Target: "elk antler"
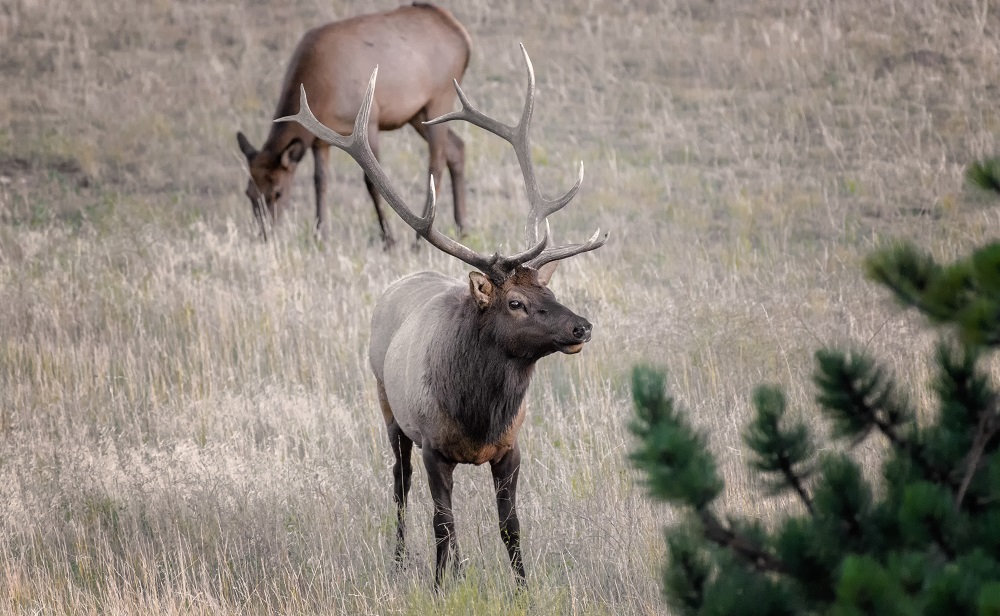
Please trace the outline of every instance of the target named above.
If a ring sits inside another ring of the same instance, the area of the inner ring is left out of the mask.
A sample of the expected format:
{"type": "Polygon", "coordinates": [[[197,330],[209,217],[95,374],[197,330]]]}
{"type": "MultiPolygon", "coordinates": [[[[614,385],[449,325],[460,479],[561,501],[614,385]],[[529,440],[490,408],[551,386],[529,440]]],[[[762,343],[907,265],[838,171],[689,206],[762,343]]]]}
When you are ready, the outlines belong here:
{"type": "Polygon", "coordinates": [[[520,264],[538,268],[546,263],[598,248],[606,242],[608,234],[598,239],[599,231],[586,243],[563,246],[545,250],[549,237],[548,216],[566,205],[578,191],[583,177],[582,162],[576,184],[563,197],[549,201],[541,196],[530,155],[528,132],[534,99],[534,73],[528,56],[522,44],[521,49],[527,63],[529,78],[528,92],[521,120],[516,127],[509,127],[479,112],[467,100],[456,79],[455,86],[463,107],[463,111],[450,113],[425,123],[429,125],[461,118],[503,138],[514,147],[526,184],[530,205],[526,235],[527,247],[523,252],[505,257],[498,251],[491,256],[478,253],[434,229],[433,222],[437,210],[433,177],[430,178],[423,216],[417,216],[394,189],[370,147],[368,132],[370,114],[378,70],[377,65],[371,76],[366,93],[350,136],[342,136],[320,122],[309,108],[304,87],[300,85],[300,110],[296,115],[279,118],[274,122],[297,121],[315,136],[348,153],[361,167],[396,213],[421,236],[438,249],[478,269],[495,281],[503,282],[520,264]],[[538,239],[538,225],[545,220],[545,233],[538,239]]]}
{"type": "MultiPolygon", "coordinates": [[[[429,125],[455,120],[463,120],[490,132],[509,142],[513,146],[524,180],[530,207],[525,232],[526,245],[531,246],[538,242],[538,226],[541,221],[546,221],[546,235],[548,235],[547,217],[559,210],[575,197],[582,183],[585,168],[581,160],[577,181],[563,196],[551,200],[543,197],[539,188],[530,151],[529,131],[534,101],[535,79],[532,63],[522,43],[520,48],[525,61],[528,75],[527,93],[521,117],[516,126],[509,126],[487,116],[474,107],[469,101],[457,80],[453,80],[457,94],[463,107],[461,111],[452,112],[423,123],[429,125]]],[[[601,236],[599,228],[586,243],[565,245],[544,250],[538,256],[530,258],[525,264],[537,268],[549,262],[562,259],[599,248],[608,240],[609,232],[601,236]]]]}
{"type": "Polygon", "coordinates": [[[495,280],[502,281],[518,266],[537,257],[543,252],[548,240],[548,228],[542,239],[533,246],[521,253],[506,257],[497,252],[489,256],[478,253],[434,229],[433,222],[436,212],[436,201],[433,177],[429,180],[428,192],[423,216],[415,215],[395,190],[370,147],[368,132],[369,119],[378,70],[377,65],[371,75],[367,90],[350,136],[342,136],[320,122],[309,107],[304,86],[300,86],[300,110],[296,115],[279,118],[274,122],[297,121],[315,136],[348,153],[362,168],[395,212],[414,230],[436,248],[478,269],[495,280]]]}
{"type": "Polygon", "coordinates": [[[300,86],[300,110],[296,115],[279,118],[274,122],[297,121],[315,136],[348,153],[362,168],[395,212],[422,237],[438,249],[463,261],[495,279],[502,280],[519,265],[540,255],[544,249],[548,239],[548,231],[536,245],[521,253],[506,258],[498,252],[488,257],[474,251],[434,229],[433,222],[436,212],[436,201],[433,176],[430,180],[423,217],[415,215],[395,190],[371,149],[369,141],[368,128],[378,70],[377,65],[371,75],[366,93],[350,136],[342,136],[320,122],[310,110],[304,86],[300,86]]]}

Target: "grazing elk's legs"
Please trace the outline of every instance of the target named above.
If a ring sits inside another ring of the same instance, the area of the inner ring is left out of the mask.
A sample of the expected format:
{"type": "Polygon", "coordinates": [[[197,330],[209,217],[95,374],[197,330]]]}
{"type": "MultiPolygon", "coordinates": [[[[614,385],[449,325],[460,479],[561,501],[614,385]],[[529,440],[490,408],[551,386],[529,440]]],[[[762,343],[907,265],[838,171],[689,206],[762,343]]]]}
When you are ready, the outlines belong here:
{"type": "Polygon", "coordinates": [[[456,226],[460,235],[464,235],[466,218],[464,166],[464,143],[458,135],[443,125],[426,126],[422,122],[427,119],[427,112],[421,112],[410,121],[411,126],[427,141],[430,154],[429,172],[435,179],[435,191],[439,196],[443,173],[443,165],[447,164],[451,181],[454,206],[454,214],[456,226]]]}
{"type": "Polygon", "coordinates": [[[446,159],[451,179],[454,204],[454,219],[460,235],[464,235],[465,231],[466,217],[465,190],[464,165],[464,141],[455,133],[449,129],[447,135],[447,144],[445,150],[446,159]]]}
{"type": "Polygon", "coordinates": [[[526,585],[525,573],[520,546],[520,528],[516,510],[516,492],[519,473],[520,459],[519,445],[517,443],[498,461],[491,464],[491,470],[493,477],[496,493],[499,521],[500,534],[508,553],[512,569],[515,575],[518,586],[522,587],[526,585]]]}
{"type": "Polygon", "coordinates": [[[453,553],[456,568],[460,561],[452,507],[453,473],[456,463],[447,459],[425,442],[422,446],[422,455],[434,504],[433,522],[436,546],[435,587],[441,586],[449,554],[449,548],[453,553]]]}
{"type": "MultiPolygon", "coordinates": [[[[365,183],[372,200],[379,224],[385,250],[391,248],[394,244],[394,240],[381,206],[381,196],[372,180],[365,173],[365,183]]],[[[369,125],[368,135],[369,145],[373,154],[378,160],[378,129],[377,125],[369,125]]]]}
{"type": "Polygon", "coordinates": [[[316,203],[316,236],[321,239],[326,237],[325,222],[325,207],[326,185],[327,181],[326,176],[326,169],[329,157],[329,146],[330,145],[317,138],[312,145],[312,150],[314,161],[314,183],[316,203]]]}
{"type": "Polygon", "coordinates": [[[435,125],[427,127],[427,139],[429,150],[429,174],[434,180],[436,194],[441,194],[441,189],[444,179],[444,169],[446,162],[446,152],[448,127],[444,125],[435,125]]]}
{"type": "Polygon", "coordinates": [[[394,499],[397,506],[397,540],[394,558],[397,563],[401,563],[405,550],[405,511],[408,492],[410,488],[412,471],[411,456],[413,441],[405,435],[394,419],[388,426],[388,434],[391,447],[396,460],[393,468],[394,486],[394,499]]]}

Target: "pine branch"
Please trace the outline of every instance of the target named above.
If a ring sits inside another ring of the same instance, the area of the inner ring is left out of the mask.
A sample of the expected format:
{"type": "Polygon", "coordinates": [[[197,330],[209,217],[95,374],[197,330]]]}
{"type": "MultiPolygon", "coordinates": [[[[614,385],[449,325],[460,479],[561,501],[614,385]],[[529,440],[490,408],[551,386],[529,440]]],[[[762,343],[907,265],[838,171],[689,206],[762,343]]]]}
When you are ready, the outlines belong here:
{"type": "Polygon", "coordinates": [[[863,355],[848,355],[841,351],[831,350],[820,350],[815,354],[818,366],[814,380],[820,389],[817,401],[830,415],[835,425],[835,436],[852,437],[858,443],[874,426],[898,450],[905,454],[918,466],[925,476],[937,482],[946,484],[953,490],[958,489],[953,480],[930,463],[919,446],[899,433],[898,428],[912,415],[897,401],[898,395],[882,369],[875,365],[871,359],[863,355]]]}
{"type": "Polygon", "coordinates": [[[965,300],[965,306],[956,320],[964,340],[973,345],[996,346],[1000,340],[1000,243],[995,242],[976,249],[967,261],[970,277],[968,296],[965,300]]]}
{"type": "Polygon", "coordinates": [[[697,614],[705,602],[705,590],[713,575],[714,561],[710,559],[700,532],[693,532],[692,525],[682,529],[677,529],[667,537],[669,559],[664,571],[664,588],[668,590],[669,600],[680,614],[697,614]]]}
{"type": "MultiPolygon", "coordinates": [[[[962,491],[949,474],[940,471],[928,461],[922,449],[911,441],[900,436],[893,426],[884,422],[876,421],[876,426],[892,445],[904,453],[918,466],[925,477],[946,487],[953,492],[962,491]]],[[[957,502],[961,502],[961,497],[957,497],[957,502]]]]}
{"type": "Polygon", "coordinates": [[[790,469],[786,472],[786,478],[795,491],[806,508],[811,515],[815,515],[815,513],[811,498],[800,481],[798,476],[794,475],[790,469]]]}
{"type": "Polygon", "coordinates": [[[952,493],[943,486],[926,481],[918,481],[906,486],[897,518],[906,542],[911,545],[924,545],[926,549],[931,547],[936,548],[937,557],[949,562],[954,562],[964,542],[962,528],[963,514],[955,509],[952,493]]]}
{"type": "Polygon", "coordinates": [[[966,344],[996,346],[1000,341],[1000,302],[997,297],[1000,290],[1000,243],[995,242],[978,248],[970,257],[944,266],[937,264],[930,255],[907,243],[899,244],[872,254],[866,261],[868,277],[889,288],[903,305],[916,308],[936,324],[955,326],[966,344]]]}
{"type": "Polygon", "coordinates": [[[786,574],[790,573],[789,569],[782,561],[772,554],[766,551],[746,537],[723,525],[713,513],[706,509],[701,509],[696,512],[702,523],[705,538],[721,547],[728,549],[759,571],[786,574]]]}
{"type": "Polygon", "coordinates": [[[814,500],[817,511],[817,524],[826,529],[827,540],[835,541],[845,546],[855,546],[863,543],[872,536],[872,525],[873,499],[871,487],[864,477],[859,465],[845,454],[826,454],[821,458],[819,475],[814,492],[814,500]]]}
{"type": "Polygon", "coordinates": [[[981,459],[987,444],[997,433],[1000,428],[1000,418],[995,410],[988,413],[983,413],[980,418],[972,446],[965,462],[965,473],[955,498],[955,508],[959,509],[973,477],[979,468],[981,459]]]}
{"type": "Polygon", "coordinates": [[[941,321],[945,320],[953,314],[928,300],[928,291],[941,276],[941,268],[930,255],[907,243],[901,243],[871,254],[865,261],[866,272],[868,277],[891,290],[899,302],[906,306],[914,307],[934,320],[941,321]]]}
{"type": "Polygon", "coordinates": [[[759,471],[779,475],[782,481],[768,486],[772,493],[779,493],[790,488],[796,493],[810,514],[814,514],[812,500],[804,486],[804,478],[810,474],[809,459],[814,451],[806,425],[799,423],[788,429],[783,429],[781,424],[786,410],[786,401],[783,393],[778,387],[762,386],[754,391],[754,404],[758,415],[743,434],[744,441],[756,455],[750,464],[759,471]]]}

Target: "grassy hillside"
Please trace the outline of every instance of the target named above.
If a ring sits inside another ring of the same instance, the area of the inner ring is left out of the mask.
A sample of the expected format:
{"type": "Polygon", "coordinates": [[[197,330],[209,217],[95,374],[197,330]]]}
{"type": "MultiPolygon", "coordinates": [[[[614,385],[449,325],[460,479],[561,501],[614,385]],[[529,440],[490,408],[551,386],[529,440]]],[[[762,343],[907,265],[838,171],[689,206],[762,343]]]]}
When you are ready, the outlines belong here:
{"type": "MultiPolygon", "coordinates": [[[[997,234],[1000,210],[965,187],[962,173],[969,159],[1000,152],[1000,19],[985,0],[890,2],[679,0],[673,2],[457,3],[451,7],[476,41],[464,88],[480,109],[513,122],[523,100],[524,74],[517,42],[531,53],[539,83],[533,140],[543,191],[558,194],[572,184],[578,159],[588,170],[579,197],[550,221],[559,241],[582,241],[598,226],[613,230],[606,247],[564,263],[552,284],[560,300],[595,323],[594,339],[580,355],[543,359],[529,393],[530,414],[522,432],[521,521],[530,592],[517,600],[496,523],[488,468],[461,467],[456,473],[456,519],[468,575],[433,596],[431,509],[423,469],[416,463],[409,519],[411,555],[403,571],[391,567],[394,520],[389,452],[366,356],[370,314],[381,289],[401,275],[428,268],[465,276],[463,264],[428,249],[383,251],[359,169],[342,153],[333,155],[330,241],[313,243],[311,158],[297,176],[295,210],[268,245],[256,240],[235,131],[262,142],[290,52],[305,29],[328,20],[396,5],[390,2],[15,1],[0,7],[0,587],[0,613],[366,614],[488,613],[663,614],[657,578],[668,511],[648,504],[627,463],[628,368],[640,359],[666,365],[674,393],[696,416],[724,465],[727,505],[768,521],[785,504],[752,498],[738,434],[748,415],[751,386],[763,381],[783,383],[793,406],[812,418],[811,350],[823,345],[865,346],[915,383],[928,382],[921,357],[931,340],[859,273],[862,255],[894,237],[909,237],[947,259],[997,234]]],[[[526,205],[515,159],[504,142],[464,125],[473,247],[518,246],[526,205]]],[[[427,149],[411,129],[383,136],[383,164],[415,204],[422,199],[427,149]]],[[[451,199],[445,196],[441,218],[447,231],[451,199]]],[[[863,445],[873,465],[879,450],[863,445]]]]}

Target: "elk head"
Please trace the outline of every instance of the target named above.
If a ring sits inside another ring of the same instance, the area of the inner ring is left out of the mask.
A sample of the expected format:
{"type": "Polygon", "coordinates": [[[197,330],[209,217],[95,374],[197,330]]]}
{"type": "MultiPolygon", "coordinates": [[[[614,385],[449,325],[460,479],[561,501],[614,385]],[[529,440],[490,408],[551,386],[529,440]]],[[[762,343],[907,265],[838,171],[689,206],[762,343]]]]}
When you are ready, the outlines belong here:
{"type": "Polygon", "coordinates": [[[279,152],[271,152],[265,144],[265,150],[257,150],[248,140],[242,132],[237,132],[238,145],[248,161],[250,178],[245,192],[251,203],[255,217],[262,223],[265,215],[273,222],[284,210],[290,201],[289,197],[296,167],[303,157],[306,149],[301,139],[295,138],[279,152]]]}
{"type": "Polygon", "coordinates": [[[548,286],[548,282],[558,263],[553,262],[536,270],[530,267],[521,266],[501,284],[495,285],[485,274],[475,271],[470,273],[470,292],[481,313],[481,330],[497,342],[508,356],[533,361],[557,351],[572,354],[579,352],[591,336],[592,324],[559,302],[548,286]]]}

